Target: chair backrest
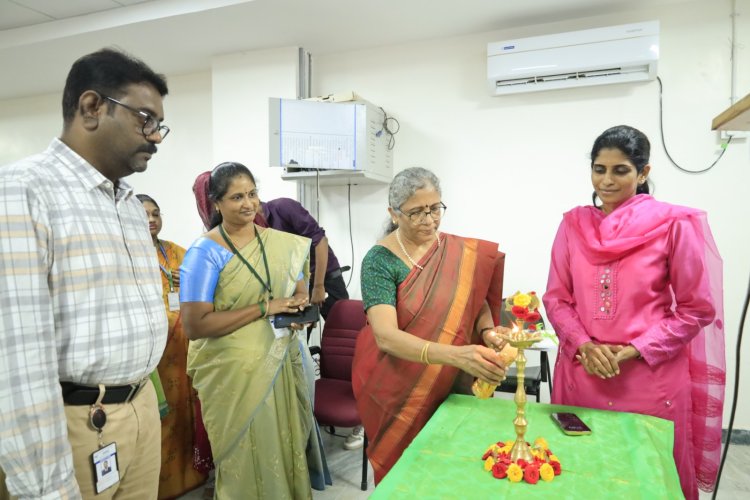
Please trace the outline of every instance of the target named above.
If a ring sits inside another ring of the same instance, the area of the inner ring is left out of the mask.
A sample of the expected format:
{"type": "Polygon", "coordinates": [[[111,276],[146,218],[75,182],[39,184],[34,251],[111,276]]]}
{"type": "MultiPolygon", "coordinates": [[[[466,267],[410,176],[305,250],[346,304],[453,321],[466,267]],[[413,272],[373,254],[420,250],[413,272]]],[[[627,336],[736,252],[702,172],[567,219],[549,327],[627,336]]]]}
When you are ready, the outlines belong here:
{"type": "Polygon", "coordinates": [[[366,324],[367,320],[362,300],[343,299],[335,302],[326,319],[321,337],[320,373],[322,378],[330,378],[351,381],[352,364],[357,337],[360,331],[366,324]]]}

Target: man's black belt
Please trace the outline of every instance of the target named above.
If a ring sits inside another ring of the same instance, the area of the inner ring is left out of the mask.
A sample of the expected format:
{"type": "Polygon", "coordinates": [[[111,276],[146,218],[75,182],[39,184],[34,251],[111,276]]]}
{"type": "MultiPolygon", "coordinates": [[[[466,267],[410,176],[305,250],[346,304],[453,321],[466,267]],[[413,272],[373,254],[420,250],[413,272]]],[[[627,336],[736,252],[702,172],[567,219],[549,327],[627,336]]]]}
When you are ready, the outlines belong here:
{"type": "Polygon", "coordinates": [[[326,277],[329,279],[334,279],[340,277],[344,271],[348,271],[350,268],[350,266],[345,266],[338,268],[328,273],[327,273],[326,277]]]}
{"type": "MultiPolygon", "coordinates": [[[[99,396],[99,388],[96,386],[91,386],[81,385],[70,382],[60,382],[64,403],[70,405],[93,405],[97,400],[99,396]]],[[[104,386],[105,392],[101,404],[118,404],[131,402],[146,383],[148,379],[137,383],[118,386],[104,386]]]]}

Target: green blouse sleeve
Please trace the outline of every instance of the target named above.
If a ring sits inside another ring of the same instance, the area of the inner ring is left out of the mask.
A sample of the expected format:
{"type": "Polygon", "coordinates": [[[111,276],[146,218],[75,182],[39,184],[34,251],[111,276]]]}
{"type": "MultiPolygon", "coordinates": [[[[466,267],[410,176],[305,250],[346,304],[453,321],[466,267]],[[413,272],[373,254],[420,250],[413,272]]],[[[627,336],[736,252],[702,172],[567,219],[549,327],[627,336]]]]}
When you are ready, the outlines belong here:
{"type": "Polygon", "coordinates": [[[361,281],[361,290],[365,311],[374,305],[385,304],[396,306],[397,288],[404,280],[410,271],[403,261],[386,248],[377,244],[369,250],[362,262],[361,281]]]}

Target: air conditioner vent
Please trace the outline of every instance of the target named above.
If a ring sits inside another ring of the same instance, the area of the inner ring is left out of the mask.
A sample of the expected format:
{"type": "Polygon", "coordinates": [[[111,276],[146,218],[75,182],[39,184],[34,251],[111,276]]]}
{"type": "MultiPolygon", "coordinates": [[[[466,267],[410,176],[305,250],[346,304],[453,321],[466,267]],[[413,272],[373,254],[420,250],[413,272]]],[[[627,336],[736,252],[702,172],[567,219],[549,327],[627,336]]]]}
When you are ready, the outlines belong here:
{"type": "Polygon", "coordinates": [[[519,85],[532,85],[571,80],[577,80],[616,76],[617,75],[636,74],[648,71],[648,67],[646,65],[624,68],[620,67],[603,69],[588,71],[580,71],[565,73],[547,75],[529,78],[523,78],[503,80],[499,80],[495,83],[497,88],[519,85]]]}

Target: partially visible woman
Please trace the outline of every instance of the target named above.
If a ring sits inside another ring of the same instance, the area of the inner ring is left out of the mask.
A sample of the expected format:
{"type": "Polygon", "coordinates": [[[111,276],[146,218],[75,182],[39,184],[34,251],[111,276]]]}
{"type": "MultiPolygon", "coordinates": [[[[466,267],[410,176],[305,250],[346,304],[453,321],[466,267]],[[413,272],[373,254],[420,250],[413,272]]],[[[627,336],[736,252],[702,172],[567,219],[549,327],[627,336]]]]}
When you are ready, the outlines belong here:
{"type": "Polygon", "coordinates": [[[438,179],[431,171],[421,168],[409,168],[396,175],[389,188],[389,214],[392,222],[385,237],[367,253],[363,261],[361,276],[362,295],[369,323],[358,336],[353,367],[353,386],[358,408],[369,442],[367,451],[377,482],[381,481],[437,408],[452,391],[469,393],[474,376],[497,386],[505,376],[505,367],[496,350],[485,345],[502,348],[503,344],[496,332],[510,332],[497,326],[502,300],[504,257],[495,243],[437,232],[445,210],[438,179]]]}
{"type": "Polygon", "coordinates": [[[148,216],[149,228],[161,270],[164,303],[166,308],[169,326],[167,343],[161,360],[157,368],[167,405],[167,415],[162,417],[162,445],[159,499],[175,498],[203,484],[207,478],[206,474],[196,471],[193,466],[194,402],[194,392],[186,372],[188,341],[183,331],[180,319],[178,292],[180,284],[179,269],[185,255],[185,250],[175,243],[158,238],[163,223],[160,208],[156,201],[148,195],[140,194],[136,196],[141,202],[148,216]]]}
{"type": "Polygon", "coordinates": [[[646,414],[674,421],[674,456],[685,498],[698,499],[698,487],[710,492],[715,484],[719,461],[725,377],[722,282],[722,263],[703,211],[661,202],[650,196],[648,186],[650,142],[643,133],[629,126],[616,126],[605,131],[595,140],[591,153],[591,179],[594,189],[594,206],[580,206],[565,214],[554,243],[547,290],[543,298],[548,317],[561,341],[554,374],[553,403],[646,414]]]}
{"type": "Polygon", "coordinates": [[[208,196],[215,212],[208,231],[190,247],[181,268],[181,308],[186,334],[191,340],[188,356],[188,371],[202,403],[203,420],[210,440],[216,471],[215,498],[311,498],[311,486],[322,490],[330,481],[314,421],[298,331],[303,325],[275,329],[269,321],[274,314],[298,312],[308,304],[307,281],[309,277],[309,239],[255,225],[253,221],[260,207],[255,178],[243,164],[229,162],[218,165],[211,173],[208,184],[208,196]]]}

